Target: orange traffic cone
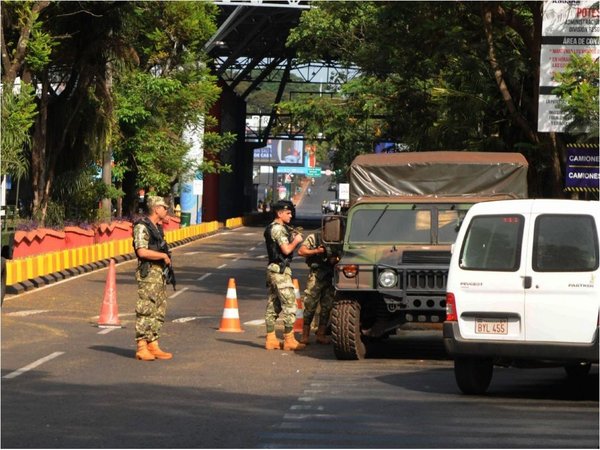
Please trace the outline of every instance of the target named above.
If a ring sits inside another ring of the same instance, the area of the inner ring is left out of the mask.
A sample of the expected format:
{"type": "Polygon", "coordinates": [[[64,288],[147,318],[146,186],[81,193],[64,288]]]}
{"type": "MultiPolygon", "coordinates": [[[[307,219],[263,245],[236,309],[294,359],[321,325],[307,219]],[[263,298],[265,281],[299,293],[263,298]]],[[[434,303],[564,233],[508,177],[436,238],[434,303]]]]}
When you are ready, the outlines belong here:
{"type": "Polygon", "coordinates": [[[225,304],[219,330],[217,331],[226,332],[241,332],[245,331],[241,327],[237,299],[236,287],[234,278],[229,278],[228,287],[225,302],[225,304]]]}
{"type": "Polygon", "coordinates": [[[303,315],[303,304],[300,293],[300,289],[298,279],[293,279],[294,291],[295,291],[297,308],[296,315],[296,320],[293,329],[294,332],[302,332],[304,324],[303,315]]]}
{"type": "Polygon", "coordinates": [[[118,311],[116,287],[116,269],[115,260],[111,259],[110,261],[105,288],[103,301],[98,323],[98,327],[103,328],[121,327],[121,326],[118,316],[118,311]]]}

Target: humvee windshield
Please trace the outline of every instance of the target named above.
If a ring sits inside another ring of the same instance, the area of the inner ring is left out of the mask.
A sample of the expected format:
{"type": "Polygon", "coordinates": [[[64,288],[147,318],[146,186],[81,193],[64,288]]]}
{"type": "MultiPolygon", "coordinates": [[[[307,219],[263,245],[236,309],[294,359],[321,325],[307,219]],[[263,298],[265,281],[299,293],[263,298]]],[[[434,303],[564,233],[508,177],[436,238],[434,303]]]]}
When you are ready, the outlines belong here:
{"type": "Polygon", "coordinates": [[[410,206],[401,209],[390,205],[369,205],[368,208],[355,210],[352,215],[348,240],[348,244],[378,243],[403,244],[451,244],[455,242],[460,224],[466,213],[468,208],[456,208],[451,206],[433,207],[414,209],[410,206]]]}

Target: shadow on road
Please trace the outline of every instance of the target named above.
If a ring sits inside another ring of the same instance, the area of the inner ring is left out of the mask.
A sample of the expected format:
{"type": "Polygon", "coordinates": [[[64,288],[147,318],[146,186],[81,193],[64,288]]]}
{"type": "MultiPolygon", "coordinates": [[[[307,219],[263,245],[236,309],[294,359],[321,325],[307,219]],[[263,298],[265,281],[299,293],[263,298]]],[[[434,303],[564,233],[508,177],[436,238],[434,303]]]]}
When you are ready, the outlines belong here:
{"type": "Polygon", "coordinates": [[[103,352],[115,354],[115,355],[129,358],[133,358],[134,352],[132,349],[128,349],[119,347],[107,346],[95,345],[97,346],[90,346],[89,349],[103,352]]]}

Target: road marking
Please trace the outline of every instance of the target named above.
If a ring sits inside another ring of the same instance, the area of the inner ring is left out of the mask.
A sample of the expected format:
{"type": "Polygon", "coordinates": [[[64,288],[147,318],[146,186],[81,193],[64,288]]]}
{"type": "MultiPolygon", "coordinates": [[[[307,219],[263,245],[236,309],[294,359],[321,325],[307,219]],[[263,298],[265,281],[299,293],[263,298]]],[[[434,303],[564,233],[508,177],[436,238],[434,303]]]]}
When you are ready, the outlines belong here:
{"type": "Polygon", "coordinates": [[[211,275],[213,274],[211,273],[207,273],[201,276],[202,277],[197,278],[197,281],[202,281],[211,275]]]}
{"type": "Polygon", "coordinates": [[[186,287],[182,289],[181,289],[173,294],[169,297],[167,298],[171,299],[176,297],[182,293],[188,290],[190,288],[186,287]]]}
{"type": "Polygon", "coordinates": [[[240,257],[236,257],[238,258],[233,259],[233,262],[236,262],[240,260],[240,257]]]}
{"type": "Polygon", "coordinates": [[[51,310],[23,310],[25,311],[20,311],[8,313],[5,315],[10,316],[16,316],[21,317],[49,312],[51,310]]]}
{"type": "Polygon", "coordinates": [[[37,367],[42,364],[51,360],[59,356],[64,354],[66,352],[55,352],[51,354],[32,363],[26,366],[8,374],[2,377],[8,379],[14,378],[24,373],[37,367]]]}
{"type": "Polygon", "coordinates": [[[217,269],[221,269],[226,267],[227,265],[228,264],[223,264],[219,266],[218,265],[217,269]]]}
{"type": "Polygon", "coordinates": [[[184,255],[191,256],[191,255],[195,255],[200,253],[200,251],[193,251],[189,252],[185,252],[184,255]]]}
{"type": "Polygon", "coordinates": [[[213,316],[191,316],[189,317],[185,317],[172,320],[173,323],[184,323],[199,319],[202,319],[213,318],[213,316]]]}
{"type": "Polygon", "coordinates": [[[254,326],[258,326],[266,324],[264,319],[258,319],[256,320],[249,321],[244,323],[244,325],[254,326]]]}
{"type": "Polygon", "coordinates": [[[107,334],[116,329],[120,329],[122,327],[120,327],[116,326],[118,327],[113,327],[105,328],[98,332],[97,334],[101,334],[102,335],[107,334]]]}
{"type": "Polygon", "coordinates": [[[248,232],[247,233],[243,233],[243,236],[252,236],[256,234],[257,233],[248,232]]]}
{"type": "Polygon", "coordinates": [[[252,247],[248,250],[250,251],[254,251],[256,248],[256,246],[252,247]]]}
{"type": "Polygon", "coordinates": [[[256,258],[259,259],[266,259],[268,255],[260,255],[256,258]]]}
{"type": "Polygon", "coordinates": [[[238,254],[236,253],[226,253],[224,254],[220,254],[219,257],[222,258],[228,258],[236,256],[238,256],[238,254]]]}

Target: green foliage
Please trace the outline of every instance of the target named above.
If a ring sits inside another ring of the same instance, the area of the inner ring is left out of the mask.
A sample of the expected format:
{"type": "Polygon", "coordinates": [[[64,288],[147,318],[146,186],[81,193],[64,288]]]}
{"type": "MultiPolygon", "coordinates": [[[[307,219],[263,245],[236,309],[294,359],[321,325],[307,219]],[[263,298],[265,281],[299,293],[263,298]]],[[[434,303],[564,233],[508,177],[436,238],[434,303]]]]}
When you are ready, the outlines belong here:
{"type": "Polygon", "coordinates": [[[30,130],[34,122],[36,114],[35,95],[33,88],[29,85],[23,84],[20,89],[20,93],[16,94],[9,88],[2,91],[1,101],[2,105],[1,120],[1,145],[0,172],[3,176],[7,174],[17,178],[22,178],[27,175],[29,168],[29,160],[26,150],[31,141],[30,130]]]}
{"type": "Polygon", "coordinates": [[[230,135],[220,136],[213,133],[205,133],[203,146],[205,162],[191,161],[187,156],[190,146],[184,137],[186,131],[204,125],[210,126],[209,109],[219,97],[221,91],[203,61],[205,57],[203,46],[206,41],[215,31],[215,15],[218,9],[214,4],[206,2],[139,2],[134,4],[134,14],[127,18],[129,34],[140,63],[138,67],[120,71],[115,77],[115,116],[118,127],[113,137],[114,176],[117,182],[134,175],[136,186],[150,188],[163,195],[168,194],[176,181],[192,174],[199,168],[208,172],[229,171],[229,166],[219,164],[213,156],[236,139],[230,135]]]}
{"type": "Polygon", "coordinates": [[[594,61],[590,54],[579,55],[572,54],[569,62],[562,73],[557,72],[553,78],[561,85],[552,91],[562,100],[560,106],[566,114],[566,119],[570,121],[567,131],[580,137],[582,141],[597,142],[599,135],[599,72],[598,61],[594,61]]]}
{"type": "MultiPolygon", "coordinates": [[[[303,59],[330,59],[358,65],[362,75],[344,85],[337,97],[312,101],[284,102],[281,108],[294,114],[294,119],[314,138],[316,131],[323,131],[334,147],[332,159],[335,168],[345,169],[356,153],[370,152],[377,141],[387,140],[401,143],[412,150],[465,150],[506,151],[525,140],[524,133],[512,120],[488,62],[488,51],[482,18],[482,2],[331,2],[313,2],[313,8],[302,13],[300,24],[289,36],[288,45],[296,47],[303,59]]],[[[494,34],[496,54],[520,114],[529,117],[532,104],[531,89],[538,80],[531,76],[536,72],[521,30],[527,36],[532,31],[534,5],[520,2],[494,2],[494,34]]]]}
{"type": "Polygon", "coordinates": [[[35,22],[32,28],[30,39],[28,43],[27,53],[25,60],[32,71],[36,72],[41,71],[48,66],[51,61],[51,54],[54,47],[58,46],[58,42],[48,33],[43,30],[41,22],[35,22]]]}

